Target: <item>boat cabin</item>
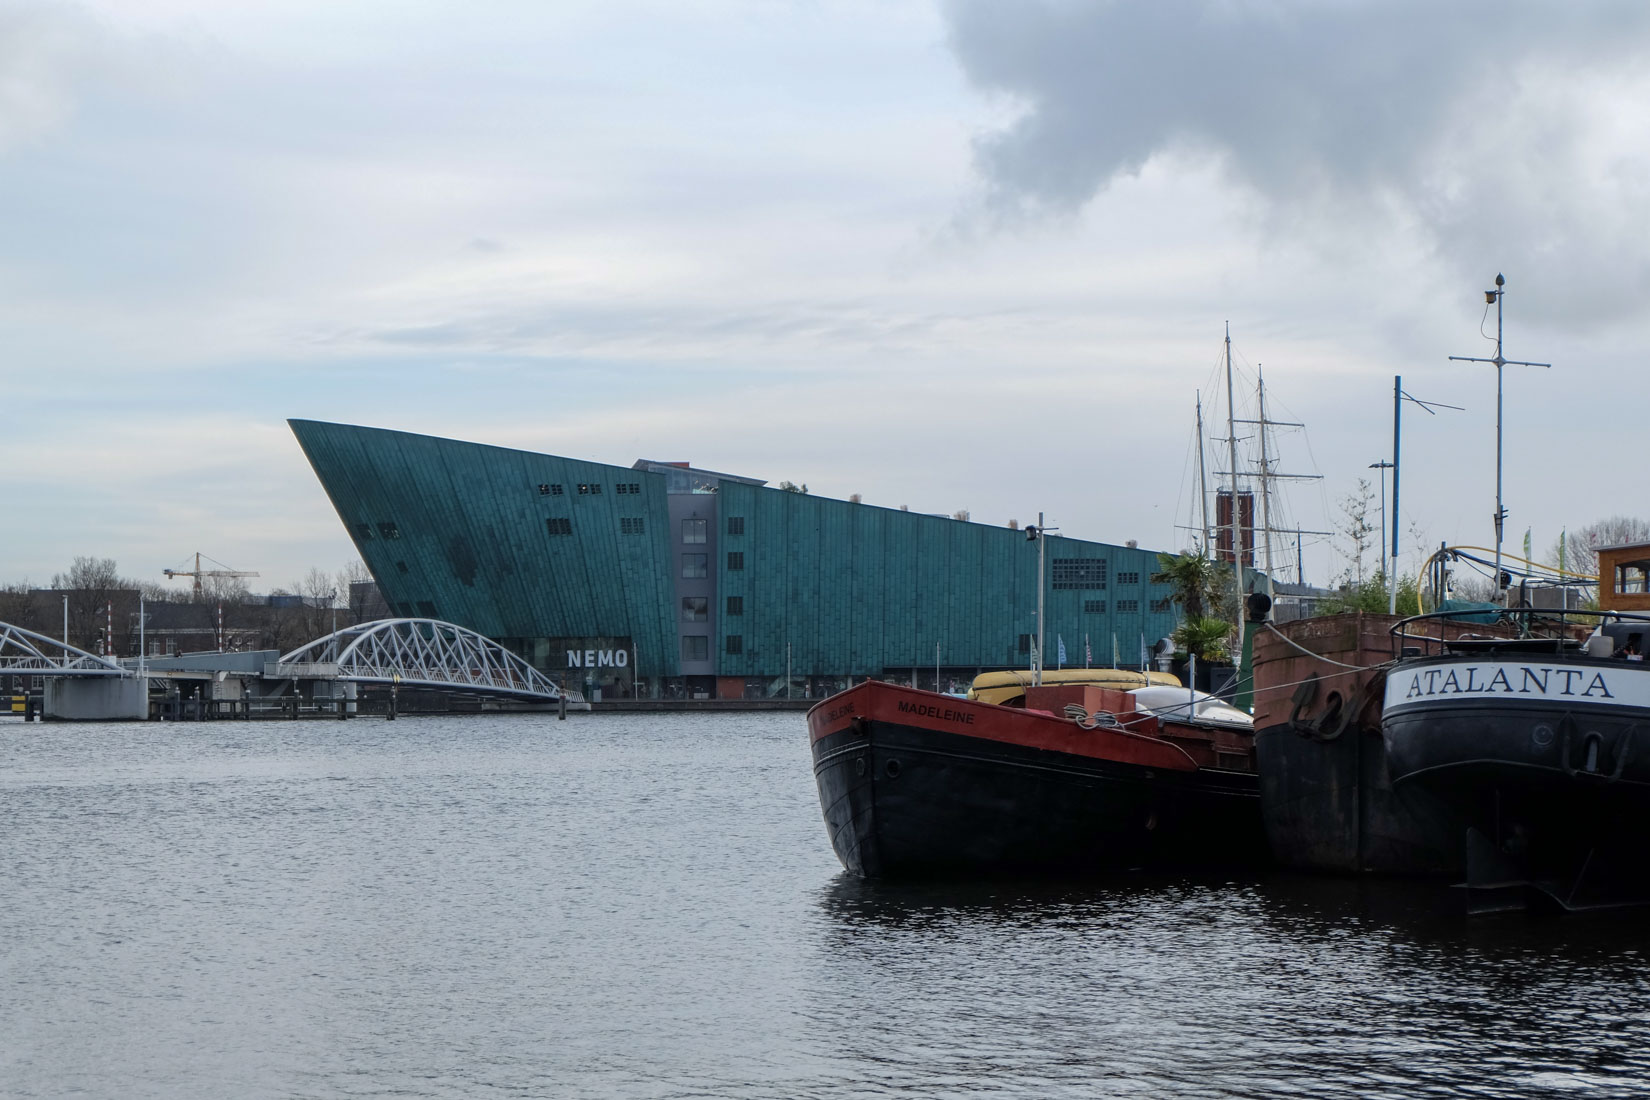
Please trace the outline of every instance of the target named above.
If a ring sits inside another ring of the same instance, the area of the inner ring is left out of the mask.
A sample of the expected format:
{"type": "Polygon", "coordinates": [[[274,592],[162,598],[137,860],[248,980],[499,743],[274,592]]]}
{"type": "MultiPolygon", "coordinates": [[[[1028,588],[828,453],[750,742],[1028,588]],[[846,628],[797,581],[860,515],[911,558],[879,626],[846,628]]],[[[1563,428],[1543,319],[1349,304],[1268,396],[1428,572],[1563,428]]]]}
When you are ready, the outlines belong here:
{"type": "Polygon", "coordinates": [[[1600,548],[1598,552],[1598,607],[1606,611],[1650,611],[1650,544],[1640,543],[1600,548]]]}

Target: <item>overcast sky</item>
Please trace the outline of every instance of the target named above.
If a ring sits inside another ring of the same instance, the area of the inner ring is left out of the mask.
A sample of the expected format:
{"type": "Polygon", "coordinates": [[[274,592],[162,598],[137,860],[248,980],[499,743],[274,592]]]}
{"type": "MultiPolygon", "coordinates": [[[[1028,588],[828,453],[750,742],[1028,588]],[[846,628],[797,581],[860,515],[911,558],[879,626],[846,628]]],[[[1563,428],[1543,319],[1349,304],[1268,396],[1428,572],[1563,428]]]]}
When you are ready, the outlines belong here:
{"type": "MultiPolygon", "coordinates": [[[[1494,354],[1482,291],[1506,273],[1507,356],[1555,364],[1506,369],[1508,546],[1617,513],[1649,514],[1635,475],[1650,317],[1650,9],[1640,3],[1072,2],[425,2],[100,0],[0,5],[0,484],[7,490],[0,580],[45,583],[79,553],[114,557],[124,574],[155,579],[198,549],[275,587],[353,559],[353,548],[284,423],[289,416],[372,424],[623,464],[644,456],[809,485],[814,492],[1001,523],[1038,513],[1073,536],[1175,549],[1192,514],[1194,394],[1215,400],[1224,325],[1231,324],[1244,417],[1262,364],[1273,416],[1307,424],[1279,438],[1285,469],[1324,476],[1287,489],[1286,523],[1333,527],[1335,504],[1392,451],[1392,375],[1414,394],[1468,411],[1405,415],[1403,540],[1489,545],[1494,497],[1495,371],[1446,357],[1494,354]]],[[[1325,543],[1306,549],[1308,580],[1329,581],[1345,564],[1325,543]]]]}

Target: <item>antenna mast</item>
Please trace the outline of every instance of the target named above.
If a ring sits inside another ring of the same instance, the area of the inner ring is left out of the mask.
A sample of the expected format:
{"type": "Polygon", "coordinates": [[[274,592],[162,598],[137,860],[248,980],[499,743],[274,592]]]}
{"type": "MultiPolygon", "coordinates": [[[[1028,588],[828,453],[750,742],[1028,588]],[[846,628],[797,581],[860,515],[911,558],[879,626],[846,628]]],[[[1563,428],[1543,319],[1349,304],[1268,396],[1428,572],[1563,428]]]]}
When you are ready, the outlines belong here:
{"type": "Polygon", "coordinates": [[[1550,363],[1506,360],[1503,356],[1503,314],[1504,276],[1498,273],[1495,279],[1496,289],[1485,292],[1486,304],[1495,303],[1497,314],[1496,355],[1492,358],[1449,356],[1453,361],[1492,363],[1496,366],[1497,388],[1496,454],[1496,510],[1493,517],[1495,533],[1495,579],[1498,599],[1504,602],[1506,589],[1503,584],[1502,553],[1504,522],[1506,515],[1502,497],[1503,479],[1503,393],[1502,370],[1504,365],[1523,365],[1550,368],[1550,363]]]}

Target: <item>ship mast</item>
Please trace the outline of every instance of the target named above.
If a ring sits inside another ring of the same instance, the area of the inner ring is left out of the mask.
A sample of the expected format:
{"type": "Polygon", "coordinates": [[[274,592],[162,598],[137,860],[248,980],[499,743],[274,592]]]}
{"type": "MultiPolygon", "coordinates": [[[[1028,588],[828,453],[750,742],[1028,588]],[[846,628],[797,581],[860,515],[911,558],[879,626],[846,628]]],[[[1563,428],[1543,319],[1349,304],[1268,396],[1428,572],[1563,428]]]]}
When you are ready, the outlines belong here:
{"type": "Polygon", "coordinates": [[[1243,593],[1242,570],[1243,549],[1238,490],[1238,466],[1236,452],[1234,393],[1229,322],[1226,327],[1224,345],[1227,398],[1228,441],[1230,486],[1230,520],[1234,573],[1234,589],[1237,624],[1237,660],[1234,664],[1240,668],[1245,628],[1245,616],[1243,612],[1243,593]]]}
{"type": "Polygon", "coordinates": [[[1267,425],[1264,382],[1260,366],[1257,362],[1257,386],[1259,410],[1260,466],[1261,488],[1261,529],[1264,540],[1264,564],[1268,599],[1273,597],[1273,571],[1271,530],[1269,512],[1269,491],[1271,475],[1267,446],[1267,425]]]}
{"type": "Polygon", "coordinates": [[[1197,391],[1197,420],[1196,435],[1198,450],[1199,481],[1202,528],[1202,553],[1206,556],[1210,555],[1212,548],[1210,532],[1208,506],[1208,491],[1204,447],[1204,428],[1201,405],[1201,392],[1197,391]]]}

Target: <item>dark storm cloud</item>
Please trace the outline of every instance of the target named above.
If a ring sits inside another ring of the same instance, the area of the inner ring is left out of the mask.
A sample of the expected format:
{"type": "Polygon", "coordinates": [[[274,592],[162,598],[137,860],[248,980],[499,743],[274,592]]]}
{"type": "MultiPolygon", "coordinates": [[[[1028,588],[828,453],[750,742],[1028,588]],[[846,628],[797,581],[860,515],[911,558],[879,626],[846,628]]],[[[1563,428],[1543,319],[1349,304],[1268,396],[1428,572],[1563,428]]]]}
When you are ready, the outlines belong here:
{"type": "Polygon", "coordinates": [[[1371,218],[1393,218],[1420,231],[1424,246],[1472,255],[1482,251],[1599,283],[1581,298],[1593,311],[1616,312],[1650,286],[1640,246],[1650,225],[1650,167],[1642,122],[1621,121],[1646,117],[1644,70],[1650,47],[1650,6],[1635,2],[1559,4],[1518,0],[1490,5],[1284,0],[1268,3],[1160,0],[1148,3],[952,0],[945,6],[952,48],[971,84],[1021,108],[1014,120],[977,140],[974,157],[1000,215],[1071,212],[1164,152],[1206,157],[1261,197],[1276,220],[1322,215],[1369,230],[1371,218]]]}

